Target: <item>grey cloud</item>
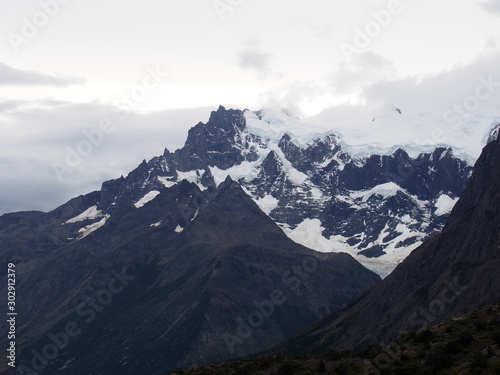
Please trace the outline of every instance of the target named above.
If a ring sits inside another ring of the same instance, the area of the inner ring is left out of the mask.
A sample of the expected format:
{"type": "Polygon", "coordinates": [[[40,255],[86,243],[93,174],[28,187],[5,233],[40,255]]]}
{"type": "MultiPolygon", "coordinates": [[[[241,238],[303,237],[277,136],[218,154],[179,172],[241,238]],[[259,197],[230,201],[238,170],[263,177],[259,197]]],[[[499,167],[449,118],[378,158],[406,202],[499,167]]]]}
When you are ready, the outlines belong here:
{"type": "Polygon", "coordinates": [[[485,11],[493,13],[500,16],[500,0],[490,0],[483,3],[481,5],[482,7],[485,11]]]}
{"type": "Polygon", "coordinates": [[[6,212],[25,210],[51,210],[72,198],[99,189],[103,181],[126,175],[146,159],[162,154],[165,146],[172,151],[182,146],[186,138],[188,129],[199,122],[208,120],[210,112],[213,108],[200,108],[169,110],[140,114],[132,113],[125,119],[121,120],[113,107],[97,102],[79,104],[54,101],[16,103],[9,112],[2,112],[0,118],[0,130],[3,134],[0,138],[0,215],[6,212]],[[112,120],[116,128],[113,132],[105,135],[101,143],[94,147],[71,172],[64,174],[61,183],[53,169],[54,162],[64,166],[69,147],[75,151],[79,143],[87,139],[83,132],[98,128],[100,121],[105,118],[112,120]]]}
{"type": "Polygon", "coordinates": [[[296,81],[289,85],[262,93],[259,97],[259,103],[261,107],[278,108],[285,108],[289,110],[294,114],[301,117],[303,114],[300,108],[300,104],[316,98],[324,94],[325,92],[324,88],[313,82],[302,82],[296,81]]]}
{"type": "Polygon", "coordinates": [[[391,108],[395,106],[410,107],[415,111],[426,112],[444,111],[455,104],[460,104],[468,97],[475,94],[477,87],[485,80],[492,79],[494,83],[492,89],[493,91],[487,100],[482,100],[479,111],[484,110],[489,107],[494,108],[500,96],[500,73],[498,69],[500,62],[500,54],[496,54],[478,60],[466,66],[458,66],[451,70],[423,78],[413,77],[396,80],[381,80],[367,88],[364,93],[366,101],[379,104],[385,108],[391,108]]]}
{"type": "Polygon", "coordinates": [[[311,31],[318,39],[323,40],[327,40],[331,38],[333,34],[333,29],[332,25],[325,23],[319,23],[317,24],[309,23],[309,27],[311,31]]]}
{"type": "Polygon", "coordinates": [[[351,63],[347,64],[345,63],[341,64],[340,68],[330,79],[333,89],[338,93],[342,93],[354,89],[361,89],[381,80],[389,79],[395,76],[396,70],[392,62],[377,54],[371,51],[358,54],[352,57],[351,63]]]}
{"type": "Polygon", "coordinates": [[[246,48],[242,50],[238,53],[238,62],[240,67],[253,70],[258,73],[260,78],[265,78],[271,71],[270,67],[270,63],[272,59],[272,55],[261,51],[260,42],[253,40],[244,43],[246,48]]]}
{"type": "MultiPolygon", "coordinates": [[[[479,100],[479,105],[476,114],[489,111],[497,113],[500,100],[500,53],[490,55],[484,56],[467,65],[457,66],[450,70],[438,74],[421,77],[412,77],[396,78],[391,76],[383,77],[387,72],[371,77],[363,68],[357,72],[364,77],[356,79],[356,75],[352,70],[350,76],[344,77],[346,81],[342,84],[342,74],[348,74],[349,70],[344,70],[334,76],[332,82],[336,85],[333,90],[338,94],[342,94],[356,86],[348,81],[355,80],[356,84],[361,86],[361,100],[363,104],[355,105],[344,104],[330,107],[308,120],[322,124],[332,124],[332,128],[343,126],[354,126],[369,122],[374,117],[398,107],[407,113],[429,115],[437,121],[443,121],[443,117],[446,111],[453,109],[455,105],[463,105],[467,98],[475,97],[477,88],[485,81],[491,81],[490,87],[481,89],[482,95],[487,94],[486,89],[491,90],[487,98],[479,100]]],[[[377,58],[369,60],[374,60],[372,66],[380,66],[383,73],[387,67],[390,74],[390,65],[385,62],[377,62],[377,58]]]]}
{"type": "Polygon", "coordinates": [[[23,102],[19,100],[2,100],[4,101],[0,101],[0,112],[7,112],[12,111],[16,109],[23,104],[23,102]]]}
{"type": "Polygon", "coordinates": [[[81,85],[86,83],[85,78],[56,75],[52,75],[36,72],[17,69],[6,64],[0,62],[0,84],[5,85],[17,85],[22,86],[26,85],[37,86],[48,86],[63,87],[73,85],[81,85]]]}

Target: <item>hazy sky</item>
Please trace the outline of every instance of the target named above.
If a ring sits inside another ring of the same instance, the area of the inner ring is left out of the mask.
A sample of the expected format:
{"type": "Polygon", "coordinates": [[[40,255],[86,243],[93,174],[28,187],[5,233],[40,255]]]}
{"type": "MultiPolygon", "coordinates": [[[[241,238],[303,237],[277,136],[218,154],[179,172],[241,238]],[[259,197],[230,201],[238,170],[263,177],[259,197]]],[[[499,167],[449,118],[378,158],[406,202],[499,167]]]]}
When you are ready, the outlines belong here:
{"type": "MultiPolygon", "coordinates": [[[[74,196],[98,189],[104,180],[126,174],[143,160],[161,154],[164,147],[174,149],[182,146],[188,128],[208,118],[210,112],[220,104],[239,108],[286,107],[300,116],[328,126],[354,126],[393,107],[401,107],[412,113],[432,113],[438,119],[446,109],[472,94],[482,78],[500,83],[500,0],[410,0],[334,2],[330,0],[292,1],[234,0],[144,0],[139,2],[126,0],[38,0],[6,0],[0,6],[0,212],[31,209],[50,210],[74,196]],[[96,145],[60,179],[53,169],[54,162],[63,165],[69,151],[100,125],[106,132],[103,138],[94,138],[96,145]]],[[[495,110],[500,98],[494,87],[491,97],[481,102],[481,110],[495,110]]]]}

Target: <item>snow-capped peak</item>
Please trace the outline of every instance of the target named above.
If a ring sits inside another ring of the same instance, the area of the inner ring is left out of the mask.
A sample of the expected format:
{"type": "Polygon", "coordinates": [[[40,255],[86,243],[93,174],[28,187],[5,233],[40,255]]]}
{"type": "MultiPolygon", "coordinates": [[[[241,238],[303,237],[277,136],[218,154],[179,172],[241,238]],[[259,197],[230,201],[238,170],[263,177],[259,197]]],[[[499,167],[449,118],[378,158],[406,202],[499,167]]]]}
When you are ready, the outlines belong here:
{"type": "Polygon", "coordinates": [[[285,109],[278,111],[266,108],[255,112],[249,111],[245,111],[245,115],[247,128],[250,133],[271,141],[273,143],[277,144],[285,134],[289,135],[293,143],[300,147],[305,147],[310,144],[316,139],[321,138],[331,133],[331,131],[303,121],[298,117],[294,115],[289,111],[285,109]]]}

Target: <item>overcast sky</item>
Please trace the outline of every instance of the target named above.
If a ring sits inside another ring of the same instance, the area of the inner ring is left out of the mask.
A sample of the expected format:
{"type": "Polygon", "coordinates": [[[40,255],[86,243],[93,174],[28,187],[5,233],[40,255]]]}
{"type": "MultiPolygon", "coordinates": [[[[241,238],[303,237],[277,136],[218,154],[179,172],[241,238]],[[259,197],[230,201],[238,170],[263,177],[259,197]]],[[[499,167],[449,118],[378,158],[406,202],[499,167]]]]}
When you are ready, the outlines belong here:
{"type": "MultiPolygon", "coordinates": [[[[0,6],[0,213],[21,210],[51,210],[73,197],[98,189],[103,181],[125,175],[143,160],[162,153],[165,146],[172,150],[182,146],[189,127],[208,119],[209,113],[220,104],[241,109],[286,108],[307,120],[329,126],[356,126],[394,107],[403,108],[410,113],[431,114],[438,120],[446,109],[472,95],[481,79],[500,82],[500,0],[356,0],[352,2],[263,0],[142,0],[85,0],[8,0],[0,6]],[[56,173],[53,165],[64,166],[70,149],[74,150],[85,137],[84,132],[95,135],[95,145],[88,155],[56,173]],[[100,127],[104,136],[100,139],[93,132],[100,127]]],[[[499,110],[500,90],[493,88],[488,100],[481,101],[481,111],[499,110]]]]}

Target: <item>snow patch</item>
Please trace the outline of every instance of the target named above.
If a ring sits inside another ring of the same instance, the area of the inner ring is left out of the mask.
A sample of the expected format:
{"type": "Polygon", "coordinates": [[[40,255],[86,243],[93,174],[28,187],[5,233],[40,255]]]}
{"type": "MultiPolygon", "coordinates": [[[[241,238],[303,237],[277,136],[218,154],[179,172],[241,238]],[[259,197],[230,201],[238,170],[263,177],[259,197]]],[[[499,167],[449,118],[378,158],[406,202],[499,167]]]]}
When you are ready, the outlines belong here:
{"type": "Polygon", "coordinates": [[[175,227],[175,232],[178,233],[182,232],[184,229],[179,225],[177,225],[176,229],[175,227]]]}
{"type": "Polygon", "coordinates": [[[78,240],[82,239],[103,226],[104,226],[107,220],[110,216],[108,215],[104,215],[106,216],[99,221],[95,223],[91,224],[79,229],[78,233],[80,233],[78,240]]]}
{"type": "Polygon", "coordinates": [[[79,222],[90,219],[95,219],[99,217],[103,216],[101,210],[97,210],[97,205],[96,207],[95,205],[90,207],[86,210],[80,214],[66,221],[65,224],[67,224],[79,222]]]}
{"type": "Polygon", "coordinates": [[[393,182],[390,182],[375,186],[371,190],[358,192],[354,192],[350,195],[355,199],[362,198],[362,201],[365,202],[373,195],[379,195],[386,199],[393,196],[397,195],[398,192],[404,190],[400,186],[393,182]]]}
{"type": "Polygon", "coordinates": [[[169,188],[176,185],[177,183],[177,181],[173,181],[166,177],[162,177],[158,176],[157,179],[167,188],[169,188]]]}
{"type": "Polygon", "coordinates": [[[305,183],[307,179],[307,175],[297,170],[292,164],[286,157],[282,150],[279,148],[277,144],[269,144],[268,147],[270,149],[275,153],[280,160],[283,166],[283,169],[287,175],[289,180],[296,185],[299,186],[305,183]]]}
{"type": "Polygon", "coordinates": [[[457,202],[458,202],[458,198],[454,199],[445,194],[442,194],[437,200],[435,204],[435,209],[436,207],[435,214],[437,216],[441,216],[450,213],[457,202]]]}
{"type": "Polygon", "coordinates": [[[218,185],[224,181],[228,175],[234,180],[238,182],[241,178],[248,182],[253,180],[253,179],[257,178],[259,172],[258,167],[261,160],[259,160],[252,162],[245,161],[238,165],[229,168],[225,170],[223,170],[215,166],[209,168],[213,176],[216,185],[218,185]]]}
{"type": "Polygon", "coordinates": [[[204,170],[191,170],[193,171],[183,172],[177,171],[178,177],[178,181],[186,180],[189,182],[195,183],[199,188],[199,189],[203,191],[207,189],[206,188],[202,183],[201,185],[200,179],[204,172],[204,170]]]}
{"type": "Polygon", "coordinates": [[[342,236],[331,236],[330,239],[325,238],[322,234],[325,229],[319,219],[306,219],[293,230],[286,227],[282,227],[286,235],[295,242],[320,252],[345,252],[355,256],[357,252],[347,244],[342,236]]]}
{"type": "MultiPolygon", "coordinates": [[[[386,254],[377,258],[369,258],[358,253],[364,249],[359,250],[347,243],[347,238],[337,234],[326,239],[323,235],[324,227],[319,219],[306,219],[294,229],[290,229],[287,225],[279,225],[287,236],[295,242],[314,250],[325,253],[332,252],[343,252],[348,253],[364,266],[384,278],[394,270],[398,264],[402,262],[412,251],[423,243],[419,241],[409,246],[397,248],[397,244],[408,238],[414,237],[422,233],[413,232],[403,224],[396,229],[402,234],[394,239],[388,242],[389,246],[385,249],[386,254]]],[[[387,234],[387,226],[381,233],[378,240],[379,243],[383,243],[383,239],[387,234]]],[[[359,233],[360,238],[364,237],[364,233],[359,233]]],[[[374,245],[370,243],[369,247],[374,245]]]]}
{"type": "Polygon", "coordinates": [[[312,187],[310,191],[313,199],[317,200],[321,200],[325,198],[324,197],[320,189],[316,187],[312,187]]]}
{"type": "Polygon", "coordinates": [[[159,191],[153,190],[144,195],[141,199],[134,204],[136,208],[140,208],[142,207],[157,197],[160,193],[159,191]]]}
{"type": "Polygon", "coordinates": [[[275,198],[271,195],[265,195],[264,197],[256,199],[255,201],[261,210],[267,214],[269,216],[271,212],[278,207],[279,200],[275,198]]]}

